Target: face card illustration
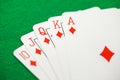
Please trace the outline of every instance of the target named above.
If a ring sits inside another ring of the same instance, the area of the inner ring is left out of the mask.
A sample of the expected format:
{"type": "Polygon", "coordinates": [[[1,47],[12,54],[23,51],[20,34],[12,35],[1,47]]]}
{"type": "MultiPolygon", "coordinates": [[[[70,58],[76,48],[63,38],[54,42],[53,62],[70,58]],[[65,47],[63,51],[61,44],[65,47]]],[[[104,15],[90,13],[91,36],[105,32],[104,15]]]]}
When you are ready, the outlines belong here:
{"type": "Polygon", "coordinates": [[[54,70],[51,65],[51,64],[48,59],[46,54],[45,54],[40,46],[42,45],[38,45],[41,43],[39,43],[37,38],[34,33],[35,32],[31,32],[27,34],[22,36],[21,39],[21,40],[24,44],[26,48],[30,51],[33,57],[35,58],[38,63],[39,61],[39,67],[40,65],[51,79],[52,80],[58,79],[57,78],[57,76],[55,76],[56,74],[55,75],[54,70]]]}
{"type": "Polygon", "coordinates": [[[68,67],[65,56],[63,55],[65,54],[63,54],[66,49],[64,48],[66,47],[68,47],[64,45],[64,41],[65,35],[64,30],[62,24],[61,17],[59,16],[54,17],[49,18],[49,20],[48,20],[50,24],[50,29],[47,30],[48,34],[52,36],[50,36],[51,38],[51,39],[53,42],[55,46],[55,50],[56,50],[58,56],[61,63],[61,66],[64,72],[63,73],[64,79],[66,80],[70,80],[70,75],[69,74],[68,67]]]}
{"type": "Polygon", "coordinates": [[[60,67],[60,66],[57,54],[55,50],[55,47],[53,46],[55,46],[53,42],[50,37],[50,36],[47,31],[48,28],[49,30],[50,24],[49,26],[49,22],[45,21],[47,22],[40,23],[33,26],[34,31],[42,47],[42,48],[46,54],[48,58],[49,59],[51,64],[55,71],[55,72],[59,78],[61,80],[63,79],[62,70],[60,67]]]}
{"type": "Polygon", "coordinates": [[[35,75],[39,80],[52,80],[48,78],[50,77],[47,76],[42,68],[38,66],[38,63],[32,56],[25,47],[24,45],[20,47],[14,51],[14,55],[21,63],[35,75]]]}

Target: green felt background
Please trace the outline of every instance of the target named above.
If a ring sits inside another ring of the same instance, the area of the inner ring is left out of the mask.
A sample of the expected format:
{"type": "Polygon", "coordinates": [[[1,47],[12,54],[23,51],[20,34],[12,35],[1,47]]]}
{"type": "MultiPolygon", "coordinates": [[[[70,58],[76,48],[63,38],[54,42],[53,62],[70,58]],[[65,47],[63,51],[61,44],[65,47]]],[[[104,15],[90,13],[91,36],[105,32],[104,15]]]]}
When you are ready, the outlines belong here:
{"type": "Polygon", "coordinates": [[[46,21],[49,17],[56,16],[57,16],[67,11],[74,11],[81,10],[92,7],[97,6],[98,6],[103,9],[104,8],[111,8],[113,7],[120,8],[120,0],[0,0],[0,80],[37,80],[37,78],[35,77],[13,56],[13,51],[17,48],[22,45],[21,40],[20,42],[20,37],[25,34],[31,31],[32,31],[32,26],[37,23],[44,21],[46,21]]]}

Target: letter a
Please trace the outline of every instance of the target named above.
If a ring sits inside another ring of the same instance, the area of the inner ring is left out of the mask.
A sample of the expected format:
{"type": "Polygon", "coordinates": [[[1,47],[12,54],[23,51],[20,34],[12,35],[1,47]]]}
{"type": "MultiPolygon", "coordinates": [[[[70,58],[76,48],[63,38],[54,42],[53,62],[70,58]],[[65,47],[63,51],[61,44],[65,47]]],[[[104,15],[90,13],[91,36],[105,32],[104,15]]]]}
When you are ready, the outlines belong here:
{"type": "Polygon", "coordinates": [[[68,25],[72,25],[70,24],[75,25],[74,21],[73,21],[72,17],[69,17],[68,25]]]}

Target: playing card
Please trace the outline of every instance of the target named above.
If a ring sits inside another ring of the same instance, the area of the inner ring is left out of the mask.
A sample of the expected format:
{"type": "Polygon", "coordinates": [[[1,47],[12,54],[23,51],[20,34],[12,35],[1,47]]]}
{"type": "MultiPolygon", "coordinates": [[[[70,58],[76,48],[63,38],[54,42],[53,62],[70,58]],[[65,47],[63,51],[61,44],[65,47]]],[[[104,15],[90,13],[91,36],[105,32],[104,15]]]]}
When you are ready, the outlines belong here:
{"type": "MultiPolygon", "coordinates": [[[[66,31],[67,26],[66,25],[63,25],[63,29],[65,29],[64,32],[65,32],[65,38],[67,38],[67,40],[66,41],[64,41],[64,45],[61,47],[62,49],[61,50],[64,49],[64,52],[63,53],[64,53],[64,57],[68,60],[68,63],[71,63],[72,66],[72,62],[70,62],[72,60],[72,61],[75,61],[73,60],[75,58],[71,56],[75,55],[74,52],[73,53],[71,53],[72,52],[72,49],[69,47],[72,46],[72,47],[77,48],[74,44],[75,44],[75,42],[73,43],[73,41],[69,38],[69,36],[67,36],[69,33],[66,32],[70,31],[70,30],[66,31]],[[70,45],[71,43],[73,43],[73,45],[70,45]],[[68,57],[70,58],[68,59],[68,57]],[[68,43],[68,44],[67,44],[68,43]],[[66,44],[67,44],[67,45],[66,44]],[[71,50],[70,50],[71,49],[71,50]],[[69,51],[69,52],[68,51],[69,51]],[[70,54],[71,53],[71,54],[70,54]]],[[[71,36],[71,34],[70,35],[71,38],[74,40],[74,39],[77,39],[75,37],[71,36]]],[[[73,23],[74,24],[74,21],[72,21],[72,18],[70,18],[72,24],[73,23]]],[[[62,20],[63,21],[63,24],[64,24],[65,21],[64,20],[62,20]]],[[[72,74],[70,73],[70,76],[72,76],[72,74]]],[[[79,30],[79,27],[76,28],[79,30]]],[[[73,13],[73,12],[70,12],[73,13]]],[[[73,62],[76,63],[76,62],[73,62]]],[[[73,65],[75,65],[73,64],[73,65]]],[[[69,66],[70,67],[70,65],[69,66]]],[[[64,17],[63,18],[64,18],[64,17]]],[[[67,18],[66,18],[67,19],[67,18]]],[[[73,29],[74,30],[74,29],[73,29]]],[[[72,31],[72,30],[71,30],[72,31]]],[[[74,69],[73,69],[74,70],[74,69]]]]}
{"type": "Polygon", "coordinates": [[[38,79],[43,80],[52,80],[50,79],[49,78],[45,73],[43,69],[39,66],[38,67],[38,63],[32,56],[25,47],[24,45],[20,47],[14,51],[14,55],[21,63],[35,75],[38,79]]]}
{"type": "Polygon", "coordinates": [[[48,59],[46,54],[45,54],[40,46],[41,46],[38,41],[37,37],[35,36],[34,32],[31,32],[27,34],[22,36],[21,39],[24,44],[28,50],[29,50],[31,54],[35,59],[38,63],[39,61],[39,66],[41,66],[50,78],[52,80],[56,80],[57,78],[56,74],[54,73],[54,69],[52,67],[50,61],[49,63],[49,59],[48,59]]]}
{"type": "MultiPolygon", "coordinates": [[[[102,60],[100,54],[100,52],[102,56],[103,55],[102,52],[104,50],[111,54],[110,58],[115,53],[107,46],[106,41],[108,39],[108,35],[110,40],[112,37],[110,38],[111,34],[110,36],[109,30],[108,32],[106,31],[111,25],[115,26],[115,25],[116,24],[112,24],[113,21],[117,21],[111,18],[111,19],[108,17],[106,17],[107,15],[103,17],[103,13],[102,15],[99,11],[99,14],[95,9],[95,11],[93,10],[91,14],[91,11],[80,14],[74,15],[69,15],[67,14],[63,16],[63,19],[67,19],[66,22],[66,24],[64,20],[63,21],[63,26],[66,26],[64,30],[69,33],[64,33],[68,35],[66,41],[66,42],[69,41],[67,45],[69,50],[66,52],[70,55],[68,58],[69,63],[71,70],[72,80],[81,80],[79,79],[86,80],[90,79],[93,80],[97,80],[95,79],[104,80],[118,80],[118,77],[113,77],[113,76],[110,75],[114,75],[111,73],[106,73],[109,72],[111,68],[113,68],[114,65],[107,64],[104,62],[100,60],[102,60]],[[110,25],[109,23],[109,19],[112,20],[112,21],[110,25]],[[79,33],[77,34],[77,32],[79,29],[79,33]],[[104,23],[107,21],[108,21],[108,23],[104,23]],[[107,26],[108,26],[106,29],[104,28],[107,26]],[[105,34],[107,36],[104,36],[105,34]],[[66,18],[68,17],[69,19],[66,18]],[[108,75],[106,74],[111,74],[108,75]],[[112,77],[108,77],[109,76],[110,76],[112,77]],[[76,37],[76,33],[77,35],[76,37]],[[81,73],[81,77],[80,75],[81,73]],[[101,18],[103,19],[100,19],[101,18]],[[104,35],[103,34],[104,32],[104,35]]],[[[116,32],[115,27],[112,27],[111,28],[112,32],[116,32]],[[113,30],[112,28],[113,28],[115,29],[113,30]]],[[[111,41],[117,42],[118,44],[118,41],[112,40],[111,41]]],[[[109,58],[107,58],[108,60],[109,62],[109,58]]],[[[117,27],[119,25],[116,25],[117,27]]],[[[115,62],[114,62],[114,63],[118,64],[115,62]]],[[[113,72],[113,70],[110,71],[113,72]]],[[[116,18],[118,17],[113,17],[116,18]]],[[[115,34],[117,33],[112,33],[115,34]]],[[[115,39],[118,37],[114,38],[115,39]]],[[[115,23],[117,24],[119,23],[115,23]]],[[[109,43],[111,43],[110,41],[109,43]]],[[[118,63],[119,65],[119,62],[118,63]]]]}
{"type": "Polygon", "coordinates": [[[33,26],[34,31],[37,37],[38,37],[38,41],[39,40],[42,47],[42,48],[46,54],[48,58],[49,59],[51,64],[55,71],[55,72],[59,78],[61,80],[63,80],[63,74],[61,73],[63,73],[59,63],[60,63],[58,58],[57,55],[57,54],[54,47],[55,47],[55,45],[51,39],[50,36],[52,36],[48,34],[47,29],[49,29],[50,25],[49,27],[49,22],[45,21],[47,22],[40,23],[33,26]]]}
{"type": "Polygon", "coordinates": [[[70,77],[68,68],[69,68],[66,61],[66,57],[65,59],[63,52],[64,53],[65,46],[63,46],[64,42],[65,35],[64,30],[62,24],[61,17],[59,16],[54,17],[49,18],[49,20],[48,20],[50,24],[50,29],[47,29],[48,34],[51,35],[50,37],[53,42],[55,46],[55,50],[56,50],[58,56],[62,66],[61,66],[63,70],[64,79],[66,80],[70,80],[70,77]]]}

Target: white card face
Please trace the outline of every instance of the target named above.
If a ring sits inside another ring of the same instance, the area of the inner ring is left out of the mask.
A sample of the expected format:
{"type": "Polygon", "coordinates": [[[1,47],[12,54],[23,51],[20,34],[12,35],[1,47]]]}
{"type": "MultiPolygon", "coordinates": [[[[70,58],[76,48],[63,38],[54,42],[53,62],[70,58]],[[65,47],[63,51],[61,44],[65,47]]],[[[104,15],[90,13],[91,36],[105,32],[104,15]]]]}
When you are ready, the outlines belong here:
{"type": "MultiPolygon", "coordinates": [[[[68,12],[68,14],[64,16],[64,13],[62,17],[64,18],[62,18],[63,20],[63,25],[65,33],[65,37],[66,41],[65,44],[67,45],[66,49],[67,48],[65,52],[66,53],[68,53],[64,55],[68,58],[67,59],[69,64],[70,69],[71,68],[70,72],[71,70],[71,74],[70,75],[72,76],[72,80],[76,80],[77,79],[78,80],[80,76],[78,74],[82,73],[81,72],[80,70],[82,69],[79,69],[81,65],[79,63],[77,66],[77,64],[79,60],[80,59],[75,59],[81,54],[77,54],[80,52],[76,51],[76,49],[80,50],[78,46],[75,46],[80,44],[75,42],[80,38],[82,37],[77,36],[79,33],[81,28],[79,28],[81,27],[76,24],[80,22],[78,22],[78,16],[80,15],[76,16],[76,14],[74,18],[72,17],[75,15],[70,15],[68,12]]],[[[83,11],[86,12],[87,12],[86,14],[90,13],[89,12],[90,10],[88,10],[88,13],[87,11],[83,11]]],[[[83,13],[82,10],[81,12],[82,12],[81,15],[82,17],[83,13]]],[[[96,10],[97,9],[93,9],[91,10],[96,10]]]]}
{"type": "Polygon", "coordinates": [[[62,24],[61,17],[59,16],[55,17],[53,17],[48,20],[49,22],[50,27],[51,28],[47,29],[48,34],[51,35],[50,37],[53,42],[56,48],[57,44],[56,39],[60,41],[62,38],[63,40],[63,38],[65,35],[64,30],[62,24]],[[57,38],[52,38],[55,37],[57,38]],[[53,32],[52,33],[52,31],[53,31],[53,32]]]}
{"type": "Polygon", "coordinates": [[[49,23],[47,22],[42,22],[44,23],[37,24],[33,26],[34,31],[37,37],[38,37],[38,41],[39,40],[42,47],[42,48],[46,54],[48,58],[49,59],[51,64],[55,71],[55,72],[59,78],[61,80],[63,80],[63,77],[62,70],[59,63],[60,63],[56,52],[54,46],[55,46],[50,37],[51,35],[48,34],[47,29],[49,29],[49,23]]]}
{"type": "MultiPolygon", "coordinates": [[[[116,71],[116,70],[120,70],[119,69],[118,67],[115,71],[113,68],[117,68],[116,67],[117,66],[120,66],[120,62],[119,61],[118,54],[120,58],[120,56],[118,53],[115,54],[115,49],[117,49],[120,44],[118,41],[118,32],[117,27],[119,23],[115,23],[119,21],[117,17],[118,16],[114,17],[112,15],[108,17],[105,17],[109,15],[108,14],[106,15],[102,14],[102,10],[101,12],[98,10],[93,10],[86,12],[86,11],[82,13],[77,14],[73,15],[66,14],[65,16],[63,13],[63,26],[66,26],[65,29],[64,29],[67,35],[65,39],[68,47],[67,48],[68,51],[65,53],[70,53],[67,55],[69,55],[68,59],[71,70],[72,80],[118,80],[119,77],[115,75],[117,74],[118,76],[120,73],[116,71]],[[76,28],[71,30],[68,29],[72,27],[76,28]],[[76,34],[77,30],[79,30],[79,34],[78,32],[76,36],[76,34]],[[68,31],[72,31],[72,33],[71,35],[68,31]],[[75,36],[72,36],[73,33],[75,36]],[[114,59],[116,60],[114,62],[113,58],[114,59]],[[116,28],[114,27],[112,26],[116,26],[116,28]],[[81,14],[80,18],[79,16],[81,14]],[[114,19],[114,20],[112,19],[113,17],[114,19]],[[70,25],[68,24],[71,23],[70,25]],[[115,46],[115,48],[113,47],[115,46]],[[114,50],[112,50],[113,48],[114,50]],[[81,77],[80,75],[81,73],[81,77]],[[105,27],[106,26],[108,27],[105,27]],[[108,31],[109,30],[111,31],[108,31]],[[116,44],[117,43],[119,44],[116,44]],[[114,54],[114,57],[113,56],[114,54]],[[113,65],[114,64],[116,65],[113,65]]],[[[113,15],[117,15],[119,14],[115,14],[113,15]]],[[[116,51],[116,52],[120,51],[118,50],[116,51]]],[[[108,13],[110,13],[109,11],[108,13]]],[[[112,12],[111,14],[113,14],[112,12]]]]}
{"type": "Polygon", "coordinates": [[[14,55],[23,65],[35,75],[38,79],[43,80],[52,80],[50,79],[49,78],[45,73],[43,69],[39,66],[38,67],[38,63],[32,56],[25,47],[24,45],[20,47],[14,51],[14,55]]]}
{"type": "Polygon", "coordinates": [[[27,49],[31,52],[32,56],[36,59],[37,62],[39,62],[39,66],[41,66],[50,78],[52,80],[56,80],[57,78],[56,74],[54,73],[54,69],[52,68],[51,63],[50,63],[48,58],[47,57],[47,56],[43,51],[40,46],[42,45],[38,45],[41,43],[39,43],[37,38],[34,33],[35,32],[31,32],[21,37],[22,42],[23,42],[27,49]]]}
{"type": "Polygon", "coordinates": [[[64,40],[65,36],[64,31],[62,24],[61,17],[59,16],[54,17],[49,18],[49,20],[48,20],[50,24],[50,29],[47,30],[48,34],[53,36],[51,36],[51,39],[53,42],[55,46],[55,50],[56,50],[58,56],[62,66],[61,66],[63,70],[63,72],[64,80],[70,80],[69,70],[68,67],[65,56],[64,57],[64,52],[66,49],[65,50],[64,40]]]}

